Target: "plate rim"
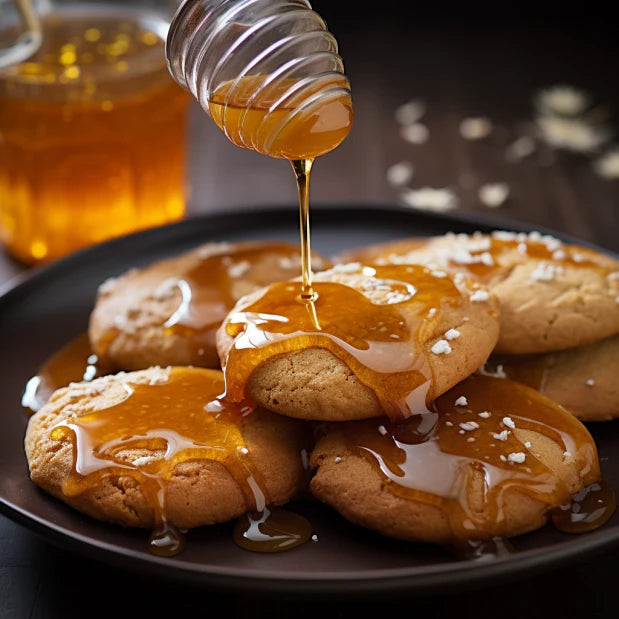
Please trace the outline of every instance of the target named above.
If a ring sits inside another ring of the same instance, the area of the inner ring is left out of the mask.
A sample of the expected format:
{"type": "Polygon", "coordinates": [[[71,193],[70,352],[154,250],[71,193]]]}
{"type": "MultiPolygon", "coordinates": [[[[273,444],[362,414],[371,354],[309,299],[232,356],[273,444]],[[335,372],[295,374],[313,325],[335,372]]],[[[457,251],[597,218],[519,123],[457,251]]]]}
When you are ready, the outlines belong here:
{"type": "MultiPolygon", "coordinates": [[[[160,558],[89,537],[39,517],[0,495],[0,513],[46,540],[66,550],[70,549],[84,556],[94,556],[111,565],[118,564],[134,569],[145,568],[159,576],[189,584],[205,586],[210,585],[227,590],[260,593],[269,583],[283,593],[307,593],[328,595],[334,593],[369,593],[393,591],[425,592],[477,585],[515,575],[523,569],[529,574],[547,569],[558,563],[601,552],[619,542],[619,526],[591,532],[572,541],[521,551],[517,554],[486,561],[468,562],[449,561],[438,565],[390,568],[356,571],[312,572],[304,576],[270,570],[264,577],[253,569],[202,565],[198,563],[188,563],[176,558],[160,558]]],[[[107,254],[116,247],[145,240],[177,235],[181,238],[191,234],[196,224],[210,222],[216,229],[222,222],[242,218],[278,219],[285,213],[296,214],[296,205],[258,206],[191,215],[180,221],[132,233],[84,248],[53,262],[36,266],[8,280],[0,289],[0,316],[4,307],[41,281],[61,275],[73,265],[107,254]]],[[[456,224],[514,231],[537,231],[557,237],[567,243],[571,242],[596,249],[619,260],[619,255],[615,251],[566,233],[522,221],[475,212],[455,212],[439,213],[416,210],[396,204],[368,202],[364,203],[322,204],[312,205],[312,220],[348,216],[352,213],[403,215],[433,223],[456,224]]]]}

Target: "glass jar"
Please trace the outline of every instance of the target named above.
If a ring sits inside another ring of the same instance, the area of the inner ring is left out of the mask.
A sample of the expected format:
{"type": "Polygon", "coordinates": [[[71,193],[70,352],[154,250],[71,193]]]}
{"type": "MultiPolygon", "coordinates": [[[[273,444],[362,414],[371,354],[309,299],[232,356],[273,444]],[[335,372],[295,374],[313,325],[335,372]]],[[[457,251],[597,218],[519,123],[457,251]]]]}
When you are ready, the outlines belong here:
{"type": "MultiPolygon", "coordinates": [[[[0,236],[9,253],[26,263],[46,262],[85,246],[142,229],[179,220],[185,215],[186,189],[186,119],[190,96],[172,80],[167,68],[164,50],[170,15],[139,3],[56,2],[39,16],[43,41],[34,55],[0,70],[0,236]]],[[[0,48],[15,37],[16,23],[2,22],[0,48]]]]}
{"type": "Polygon", "coordinates": [[[166,44],[166,56],[171,74],[178,83],[192,94],[199,104],[234,144],[272,156],[291,160],[312,159],[333,149],[348,135],[353,116],[349,81],[346,77],[335,37],[329,32],[324,21],[305,0],[184,0],[171,21],[166,44]]]}

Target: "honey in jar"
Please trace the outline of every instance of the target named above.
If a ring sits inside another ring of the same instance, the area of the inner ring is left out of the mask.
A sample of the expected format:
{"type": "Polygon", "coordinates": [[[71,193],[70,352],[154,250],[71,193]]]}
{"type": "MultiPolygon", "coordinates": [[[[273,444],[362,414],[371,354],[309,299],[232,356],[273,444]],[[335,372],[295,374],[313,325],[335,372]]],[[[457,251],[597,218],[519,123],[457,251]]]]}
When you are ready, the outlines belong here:
{"type": "Polygon", "coordinates": [[[146,228],[179,220],[185,214],[185,121],[190,97],[168,74],[163,46],[168,23],[161,17],[120,8],[94,8],[67,5],[42,18],[43,44],[33,56],[0,72],[0,235],[9,252],[21,261],[32,264],[57,258],[81,247],[146,228]]]}

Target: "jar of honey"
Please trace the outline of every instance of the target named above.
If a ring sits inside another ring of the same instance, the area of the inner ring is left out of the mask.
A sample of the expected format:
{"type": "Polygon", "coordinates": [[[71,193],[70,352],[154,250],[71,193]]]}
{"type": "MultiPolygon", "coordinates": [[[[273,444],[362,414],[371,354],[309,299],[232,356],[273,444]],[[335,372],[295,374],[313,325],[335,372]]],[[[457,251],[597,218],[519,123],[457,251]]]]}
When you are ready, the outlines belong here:
{"type": "MultiPolygon", "coordinates": [[[[135,231],[179,220],[184,216],[186,205],[186,119],[190,97],[170,76],[165,60],[164,45],[170,20],[165,11],[146,10],[130,3],[58,2],[37,16],[40,22],[40,43],[34,53],[0,69],[0,237],[10,254],[28,264],[46,262],[83,247],[135,231]]],[[[7,48],[6,41],[16,40],[21,25],[6,19],[0,20],[0,48],[7,48]]]]}

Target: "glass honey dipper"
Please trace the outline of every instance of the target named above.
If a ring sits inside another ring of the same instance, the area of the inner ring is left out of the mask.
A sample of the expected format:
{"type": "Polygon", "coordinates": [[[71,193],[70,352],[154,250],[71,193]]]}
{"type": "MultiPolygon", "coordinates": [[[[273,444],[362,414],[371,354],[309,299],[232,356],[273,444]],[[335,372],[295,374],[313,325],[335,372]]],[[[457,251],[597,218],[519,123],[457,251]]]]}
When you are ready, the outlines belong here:
{"type": "Polygon", "coordinates": [[[176,81],[193,95],[202,108],[233,143],[269,156],[290,160],[296,177],[300,211],[300,231],[302,266],[301,300],[312,302],[317,298],[312,288],[310,250],[309,181],[313,163],[316,158],[336,148],[347,136],[352,126],[353,116],[350,84],[345,74],[336,39],[328,30],[324,21],[311,7],[307,0],[184,0],[171,21],[166,44],[166,57],[170,72],[176,81]]]}

